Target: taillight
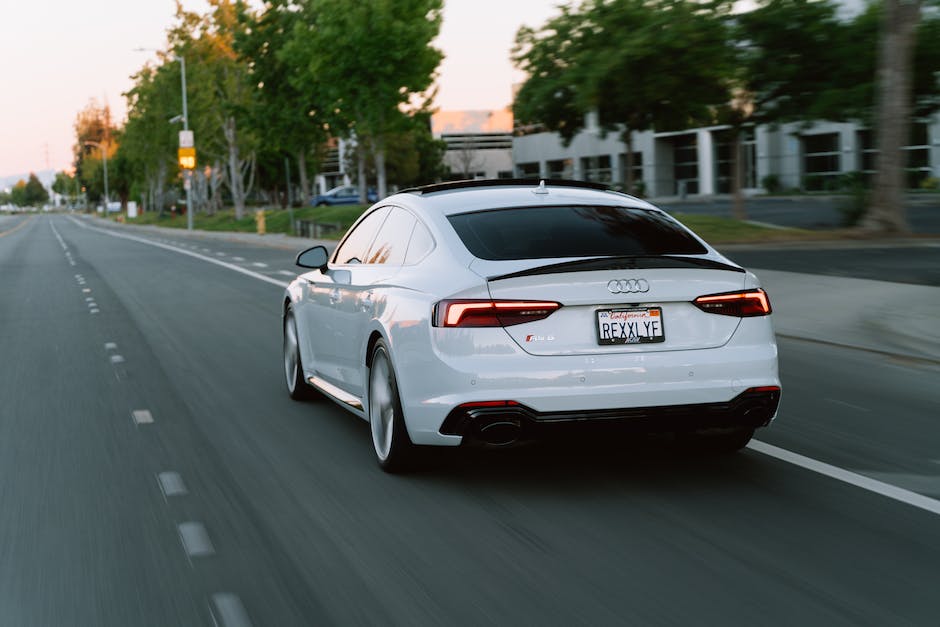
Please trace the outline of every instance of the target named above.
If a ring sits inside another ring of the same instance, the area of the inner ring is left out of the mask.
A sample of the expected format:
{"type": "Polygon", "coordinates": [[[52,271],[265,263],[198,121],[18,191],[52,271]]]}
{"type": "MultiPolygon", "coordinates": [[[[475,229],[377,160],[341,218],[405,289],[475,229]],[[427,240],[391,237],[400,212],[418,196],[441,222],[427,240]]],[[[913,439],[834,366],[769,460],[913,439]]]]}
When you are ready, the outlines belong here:
{"type": "Polygon", "coordinates": [[[434,326],[441,327],[499,327],[510,326],[544,319],[561,307],[560,303],[554,302],[530,301],[459,300],[445,300],[435,304],[434,317],[434,326]]]}
{"type": "Polygon", "coordinates": [[[758,289],[702,296],[695,299],[693,303],[702,310],[708,313],[740,317],[749,317],[769,315],[772,311],[769,299],[764,289],[758,289]]]}

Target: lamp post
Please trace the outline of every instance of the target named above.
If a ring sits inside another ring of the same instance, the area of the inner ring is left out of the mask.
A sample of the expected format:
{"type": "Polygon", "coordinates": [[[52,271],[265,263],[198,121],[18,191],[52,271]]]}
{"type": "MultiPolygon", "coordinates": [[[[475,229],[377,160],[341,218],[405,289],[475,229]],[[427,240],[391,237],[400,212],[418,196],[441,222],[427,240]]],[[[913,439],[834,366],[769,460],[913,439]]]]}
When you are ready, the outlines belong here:
{"type": "Polygon", "coordinates": [[[99,142],[87,140],[83,143],[88,146],[98,147],[101,152],[103,161],[104,189],[104,194],[105,198],[104,205],[104,210],[103,214],[106,219],[108,216],[108,204],[109,198],[108,181],[107,158],[107,151],[105,145],[99,142]]]}
{"type": "MultiPolygon", "coordinates": [[[[174,54],[170,55],[173,59],[180,62],[181,68],[182,115],[183,128],[184,132],[189,130],[188,119],[188,111],[186,81],[186,67],[185,56],[174,54]]],[[[187,230],[193,230],[193,210],[191,190],[192,184],[192,170],[188,169],[184,169],[184,187],[186,194],[187,216],[187,230]]],[[[141,47],[133,49],[136,51],[142,51],[161,52],[155,49],[141,47]]]]}
{"type": "MultiPolygon", "coordinates": [[[[184,131],[189,131],[188,120],[187,93],[186,86],[186,69],[185,58],[181,55],[175,55],[175,58],[180,61],[181,67],[182,114],[184,131]]],[[[193,230],[193,211],[191,190],[192,184],[192,170],[187,169],[184,175],[186,183],[185,186],[187,209],[187,230],[193,230]]]]}

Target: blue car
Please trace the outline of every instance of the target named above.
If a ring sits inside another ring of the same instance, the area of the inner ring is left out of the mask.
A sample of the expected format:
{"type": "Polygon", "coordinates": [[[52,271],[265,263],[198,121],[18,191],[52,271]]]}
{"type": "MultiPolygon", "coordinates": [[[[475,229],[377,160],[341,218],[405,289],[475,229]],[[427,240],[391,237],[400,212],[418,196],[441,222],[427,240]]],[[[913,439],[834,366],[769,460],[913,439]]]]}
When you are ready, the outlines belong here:
{"type": "MultiPolygon", "coordinates": [[[[311,200],[311,204],[315,206],[352,205],[359,203],[359,195],[358,188],[353,186],[340,186],[332,189],[323,194],[317,195],[311,200]]],[[[378,199],[376,191],[371,188],[367,190],[367,199],[369,203],[375,203],[378,199]]]]}

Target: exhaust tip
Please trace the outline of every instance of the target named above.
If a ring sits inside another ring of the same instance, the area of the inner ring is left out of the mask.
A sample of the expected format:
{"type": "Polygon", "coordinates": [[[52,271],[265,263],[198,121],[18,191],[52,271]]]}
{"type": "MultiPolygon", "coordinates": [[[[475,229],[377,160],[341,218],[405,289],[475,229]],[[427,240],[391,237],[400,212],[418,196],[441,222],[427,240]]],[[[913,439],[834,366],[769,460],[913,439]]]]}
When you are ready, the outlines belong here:
{"type": "Polygon", "coordinates": [[[518,420],[497,420],[483,425],[479,428],[477,433],[479,438],[488,444],[496,446],[507,446],[516,442],[519,438],[521,434],[521,422],[518,420]]]}

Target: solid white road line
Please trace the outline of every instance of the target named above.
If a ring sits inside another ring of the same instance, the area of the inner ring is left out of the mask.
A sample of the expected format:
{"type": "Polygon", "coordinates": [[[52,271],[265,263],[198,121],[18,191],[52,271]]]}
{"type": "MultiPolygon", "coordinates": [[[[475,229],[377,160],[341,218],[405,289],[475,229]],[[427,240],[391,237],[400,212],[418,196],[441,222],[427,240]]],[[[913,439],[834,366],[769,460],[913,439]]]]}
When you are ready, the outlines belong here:
{"type": "Polygon", "coordinates": [[[927,497],[915,492],[908,490],[807,457],[789,451],[757,440],[752,440],[747,447],[758,452],[857,487],[935,514],[940,514],[940,501],[927,497]]]}
{"type": "Polygon", "coordinates": [[[146,409],[140,409],[138,410],[133,410],[132,414],[132,418],[136,425],[144,424],[152,424],[154,420],[150,411],[146,409]]]}
{"type": "Polygon", "coordinates": [[[249,270],[245,268],[194,252],[180,249],[165,245],[155,241],[127,234],[112,232],[108,230],[83,224],[75,218],[68,218],[79,226],[83,228],[91,230],[114,237],[124,239],[157,247],[179,254],[190,256],[246,275],[282,288],[286,288],[287,284],[262,274],[249,270]]]}
{"type": "Polygon", "coordinates": [[[208,534],[203,524],[198,522],[185,522],[178,525],[178,529],[181,541],[186,552],[189,557],[201,557],[213,555],[215,551],[208,534]]]}
{"type": "Polygon", "coordinates": [[[157,475],[158,484],[165,498],[176,496],[182,496],[188,494],[186,487],[179,473],[173,472],[162,472],[157,475]]]}
{"type": "Polygon", "coordinates": [[[212,595],[211,600],[210,609],[214,621],[218,627],[251,627],[252,624],[244,607],[238,596],[231,593],[217,593],[212,595]]]}

